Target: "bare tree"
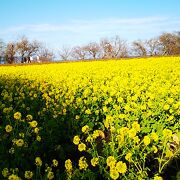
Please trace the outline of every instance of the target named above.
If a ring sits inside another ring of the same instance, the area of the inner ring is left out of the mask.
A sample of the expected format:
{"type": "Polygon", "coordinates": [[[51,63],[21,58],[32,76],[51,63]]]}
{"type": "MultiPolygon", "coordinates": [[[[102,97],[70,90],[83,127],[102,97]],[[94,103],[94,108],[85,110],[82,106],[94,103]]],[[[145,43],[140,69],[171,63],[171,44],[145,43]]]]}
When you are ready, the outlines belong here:
{"type": "Polygon", "coordinates": [[[35,40],[31,42],[30,42],[26,36],[22,36],[18,42],[17,43],[17,50],[21,57],[21,61],[22,63],[27,62],[31,62],[30,57],[31,56],[36,54],[39,50],[41,46],[41,43],[39,41],[35,40]]]}
{"type": "Polygon", "coordinates": [[[27,62],[26,61],[25,55],[27,54],[27,53],[29,49],[29,40],[26,38],[28,37],[22,36],[18,42],[17,43],[17,50],[21,57],[21,63],[27,62]]]}
{"type": "Polygon", "coordinates": [[[86,50],[89,54],[91,60],[91,58],[94,59],[98,59],[100,56],[100,48],[99,44],[95,42],[92,42],[90,43],[86,46],[85,47],[86,50]]]}
{"type": "Polygon", "coordinates": [[[87,55],[87,51],[85,46],[77,46],[73,48],[72,53],[72,57],[76,58],[74,59],[82,60],[86,59],[87,55]]]}
{"type": "Polygon", "coordinates": [[[146,43],[141,40],[137,40],[133,42],[132,45],[132,51],[134,52],[135,56],[143,57],[147,56],[147,54],[146,43]]]}
{"type": "Polygon", "coordinates": [[[116,36],[111,39],[112,48],[113,52],[113,57],[116,58],[120,58],[127,57],[127,46],[126,41],[120,38],[120,37],[116,35],[116,36]]]}
{"type": "Polygon", "coordinates": [[[72,52],[72,48],[65,46],[63,46],[59,52],[60,58],[65,61],[69,59],[70,59],[72,52]]]}
{"type": "Polygon", "coordinates": [[[31,42],[30,41],[28,46],[27,55],[28,57],[33,55],[37,54],[40,49],[42,45],[42,43],[36,40],[35,40],[31,42]]]}
{"type": "Polygon", "coordinates": [[[105,59],[107,59],[112,58],[112,54],[113,52],[112,48],[113,48],[109,39],[107,38],[103,38],[102,40],[101,38],[100,44],[102,53],[102,57],[100,58],[105,59]]]}
{"type": "Polygon", "coordinates": [[[100,44],[103,52],[102,54],[103,54],[102,58],[120,58],[127,57],[128,55],[128,49],[126,41],[122,39],[118,36],[116,34],[116,36],[109,39],[107,38],[102,39],[100,44]]]}
{"type": "Polygon", "coordinates": [[[163,34],[159,36],[159,40],[161,45],[161,54],[164,55],[175,55],[177,50],[178,44],[178,39],[176,35],[172,33],[163,33],[163,34]]]}
{"type": "Polygon", "coordinates": [[[160,55],[160,43],[158,38],[152,38],[148,40],[144,43],[146,43],[147,53],[149,56],[153,56],[160,55]]]}
{"type": "Polygon", "coordinates": [[[5,54],[5,56],[7,63],[11,64],[15,62],[15,59],[16,49],[17,51],[16,47],[16,43],[14,42],[9,42],[6,47],[5,54]]]}
{"type": "Polygon", "coordinates": [[[42,62],[49,62],[53,61],[54,55],[53,51],[48,48],[45,46],[41,46],[41,48],[40,48],[38,53],[39,57],[39,61],[42,62]]]}

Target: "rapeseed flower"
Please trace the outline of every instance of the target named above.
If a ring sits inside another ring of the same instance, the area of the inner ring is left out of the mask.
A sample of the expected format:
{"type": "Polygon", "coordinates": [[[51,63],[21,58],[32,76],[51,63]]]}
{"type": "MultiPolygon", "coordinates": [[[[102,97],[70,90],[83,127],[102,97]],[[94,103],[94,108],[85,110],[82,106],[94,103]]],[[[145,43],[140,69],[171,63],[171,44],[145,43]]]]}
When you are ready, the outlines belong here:
{"type": "Polygon", "coordinates": [[[16,120],[20,120],[22,115],[21,114],[20,112],[16,112],[14,115],[14,119],[16,120]]]}
{"type": "Polygon", "coordinates": [[[72,161],[69,159],[68,158],[65,162],[65,167],[67,171],[71,171],[72,169],[72,161]]]}
{"type": "Polygon", "coordinates": [[[22,147],[24,144],[24,140],[22,139],[18,139],[17,141],[16,139],[16,144],[18,147],[22,147]]]}
{"type": "Polygon", "coordinates": [[[116,162],[116,160],[113,156],[109,156],[106,161],[107,165],[110,167],[114,167],[116,162]]]}
{"type": "Polygon", "coordinates": [[[10,133],[12,130],[13,129],[11,125],[6,125],[5,129],[7,133],[10,133]]]}
{"type": "Polygon", "coordinates": [[[79,144],[80,140],[79,136],[74,136],[73,141],[74,144],[77,145],[79,144]]]}
{"type": "Polygon", "coordinates": [[[144,141],[145,146],[149,145],[150,143],[150,138],[148,136],[144,136],[143,143],[144,141]]]}
{"type": "Polygon", "coordinates": [[[82,170],[84,169],[85,171],[87,169],[88,165],[86,161],[86,159],[83,155],[83,157],[80,157],[79,162],[79,169],[82,170]]]}
{"type": "Polygon", "coordinates": [[[35,160],[36,167],[37,166],[42,166],[42,161],[40,157],[36,157],[35,160]]]}
{"type": "Polygon", "coordinates": [[[91,159],[91,165],[95,167],[98,163],[99,159],[100,158],[95,157],[91,159]]]}
{"type": "Polygon", "coordinates": [[[85,151],[86,149],[86,145],[84,143],[80,143],[79,145],[78,143],[78,150],[81,151],[85,151]]]}
{"type": "Polygon", "coordinates": [[[24,177],[27,179],[31,179],[33,176],[33,172],[31,171],[25,171],[24,177]]]}
{"type": "Polygon", "coordinates": [[[124,174],[126,173],[127,169],[126,163],[121,162],[123,161],[118,161],[120,162],[117,162],[116,167],[116,169],[119,173],[124,174]]]}

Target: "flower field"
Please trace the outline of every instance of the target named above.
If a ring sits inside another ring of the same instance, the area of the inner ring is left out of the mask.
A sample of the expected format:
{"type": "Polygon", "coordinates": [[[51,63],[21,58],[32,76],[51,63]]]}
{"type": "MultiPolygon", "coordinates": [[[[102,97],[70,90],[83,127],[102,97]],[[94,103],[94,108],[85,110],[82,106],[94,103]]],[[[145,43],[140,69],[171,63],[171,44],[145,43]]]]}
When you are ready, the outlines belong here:
{"type": "Polygon", "coordinates": [[[180,57],[162,57],[160,58],[154,58],[130,60],[116,60],[85,62],[78,62],[19,66],[15,65],[9,66],[0,66],[0,179],[7,179],[11,180],[24,179],[44,180],[48,179],[67,180],[89,179],[89,180],[112,179],[124,179],[129,180],[152,179],[157,180],[168,179],[180,179],[180,57]]]}

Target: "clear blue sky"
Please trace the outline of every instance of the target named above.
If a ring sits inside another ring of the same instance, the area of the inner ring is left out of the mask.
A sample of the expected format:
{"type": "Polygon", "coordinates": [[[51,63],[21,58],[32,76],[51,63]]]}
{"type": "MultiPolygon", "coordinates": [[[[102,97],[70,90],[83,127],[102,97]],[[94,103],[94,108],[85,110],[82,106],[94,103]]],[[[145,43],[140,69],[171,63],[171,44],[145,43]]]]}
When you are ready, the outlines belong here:
{"type": "Polygon", "coordinates": [[[50,47],[55,48],[59,48],[63,45],[69,46],[84,44],[91,41],[97,41],[101,38],[106,37],[111,37],[115,35],[118,35],[124,39],[131,41],[135,39],[146,39],[158,35],[163,32],[171,32],[180,30],[180,0],[0,0],[0,38],[6,41],[16,40],[20,35],[25,35],[31,39],[37,39],[46,43],[50,47]]]}

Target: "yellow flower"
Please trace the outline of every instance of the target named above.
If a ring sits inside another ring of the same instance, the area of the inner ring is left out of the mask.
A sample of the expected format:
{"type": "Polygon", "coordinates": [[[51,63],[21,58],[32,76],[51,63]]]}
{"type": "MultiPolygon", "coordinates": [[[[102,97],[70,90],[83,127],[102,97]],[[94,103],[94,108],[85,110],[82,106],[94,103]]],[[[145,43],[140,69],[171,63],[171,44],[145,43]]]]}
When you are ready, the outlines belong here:
{"type": "Polygon", "coordinates": [[[130,162],[132,161],[132,152],[131,154],[130,152],[126,154],[125,159],[130,162]]]}
{"type": "Polygon", "coordinates": [[[169,150],[166,151],[166,156],[164,157],[168,158],[171,158],[173,156],[173,152],[169,150]]]}
{"type": "Polygon", "coordinates": [[[134,138],[135,137],[137,132],[136,129],[133,128],[129,130],[128,133],[128,134],[130,138],[134,138]]]}
{"type": "Polygon", "coordinates": [[[65,162],[65,167],[67,171],[71,171],[72,169],[72,163],[70,159],[67,159],[65,162]]]}
{"type": "Polygon", "coordinates": [[[157,153],[158,150],[156,146],[153,145],[152,148],[153,152],[156,153],[157,153]]]}
{"type": "Polygon", "coordinates": [[[6,125],[5,129],[7,133],[11,132],[13,128],[12,127],[11,125],[6,125]]]}
{"type": "Polygon", "coordinates": [[[79,169],[82,170],[82,169],[86,170],[88,166],[87,161],[86,163],[86,159],[83,155],[83,157],[80,157],[79,162],[79,169]]]}
{"type": "Polygon", "coordinates": [[[8,179],[9,180],[20,180],[20,178],[16,175],[13,174],[9,176],[8,179]]]}
{"type": "Polygon", "coordinates": [[[174,116],[172,115],[168,117],[167,120],[168,121],[172,121],[174,118],[174,116]]]}
{"type": "Polygon", "coordinates": [[[111,167],[115,166],[116,160],[113,156],[109,156],[106,161],[107,165],[111,167]]]}
{"type": "Polygon", "coordinates": [[[74,144],[77,145],[79,144],[80,140],[79,136],[74,136],[73,141],[74,144]]]}
{"type": "Polygon", "coordinates": [[[138,122],[133,122],[132,127],[134,129],[138,132],[140,131],[140,124],[139,126],[138,122]]]}
{"type": "Polygon", "coordinates": [[[14,119],[18,120],[21,119],[21,113],[20,112],[16,112],[14,115],[14,119]]]}
{"type": "Polygon", "coordinates": [[[144,141],[145,146],[149,145],[150,143],[150,138],[148,136],[144,136],[143,143],[144,141]]]}
{"type": "Polygon", "coordinates": [[[103,112],[105,113],[109,110],[108,109],[105,105],[103,108],[103,112]]]}
{"type": "Polygon", "coordinates": [[[52,171],[52,167],[47,166],[45,170],[45,172],[51,172],[52,171]]]}
{"type": "Polygon", "coordinates": [[[90,134],[86,139],[86,142],[93,142],[93,138],[90,134]]]}
{"type": "Polygon", "coordinates": [[[33,116],[31,115],[27,115],[26,117],[27,121],[31,121],[33,118],[33,116]]]}
{"type": "Polygon", "coordinates": [[[88,133],[89,129],[90,129],[88,125],[86,125],[82,127],[82,132],[84,133],[88,133]]]}
{"type": "Polygon", "coordinates": [[[98,163],[98,159],[99,160],[96,156],[96,158],[92,158],[91,161],[91,165],[95,167],[98,163]]]}
{"type": "Polygon", "coordinates": [[[35,121],[29,122],[29,123],[32,128],[38,127],[36,126],[38,125],[37,121],[33,120],[35,121]]]}
{"type": "Polygon", "coordinates": [[[89,109],[88,109],[84,112],[88,115],[92,114],[91,110],[89,109]]]}
{"type": "Polygon", "coordinates": [[[36,140],[40,142],[41,141],[41,137],[39,135],[38,137],[37,135],[36,140]]]}
{"type": "Polygon", "coordinates": [[[2,172],[3,177],[7,177],[9,175],[9,171],[8,168],[4,168],[2,172]]]}
{"type": "Polygon", "coordinates": [[[95,138],[99,137],[99,133],[98,130],[94,130],[92,135],[93,139],[97,139],[95,138]]]}
{"type": "Polygon", "coordinates": [[[169,104],[165,104],[163,107],[163,108],[165,111],[169,110],[170,106],[169,104]]]}
{"type": "Polygon", "coordinates": [[[155,175],[154,180],[162,180],[164,179],[160,176],[156,176],[155,175]]]}
{"type": "Polygon", "coordinates": [[[86,149],[86,145],[84,143],[80,143],[78,146],[78,150],[81,151],[85,151],[86,149]]]}
{"type": "Polygon", "coordinates": [[[39,130],[40,129],[36,127],[34,130],[34,133],[38,134],[39,130]]]}
{"type": "Polygon", "coordinates": [[[24,140],[22,139],[18,139],[17,141],[16,139],[16,144],[18,147],[22,147],[24,144],[24,140]]]}
{"type": "Polygon", "coordinates": [[[54,179],[54,173],[50,171],[49,173],[48,171],[47,178],[50,180],[54,179]]]}
{"type": "Polygon", "coordinates": [[[119,146],[122,146],[124,141],[124,135],[117,135],[116,138],[117,136],[117,140],[119,144],[119,146]]]}
{"type": "Polygon", "coordinates": [[[174,100],[173,98],[168,98],[167,101],[169,104],[173,104],[174,100]]]}
{"type": "Polygon", "coordinates": [[[129,128],[125,127],[121,127],[118,131],[120,134],[124,136],[129,130],[129,128]]]}
{"type": "Polygon", "coordinates": [[[119,174],[117,170],[116,169],[112,169],[111,171],[110,169],[110,177],[114,180],[118,179],[119,178],[119,174]]]}
{"type": "Polygon", "coordinates": [[[24,175],[26,179],[31,179],[33,175],[33,172],[29,171],[25,171],[25,175],[24,175]]]}
{"type": "Polygon", "coordinates": [[[123,161],[118,161],[120,162],[117,162],[116,166],[116,170],[120,173],[122,174],[126,173],[127,169],[126,163],[121,162],[123,161]]]}
{"type": "Polygon", "coordinates": [[[152,140],[157,141],[158,141],[158,135],[154,132],[152,132],[151,135],[152,140]]]}
{"type": "Polygon", "coordinates": [[[35,160],[36,167],[37,166],[42,166],[42,161],[40,157],[36,157],[35,160]]]}
{"type": "Polygon", "coordinates": [[[166,138],[171,138],[172,136],[172,131],[168,129],[164,129],[163,132],[163,136],[166,138]]]}
{"type": "Polygon", "coordinates": [[[57,167],[58,165],[58,161],[55,159],[53,159],[52,162],[54,167],[57,167]]]}
{"type": "Polygon", "coordinates": [[[75,117],[76,120],[80,119],[80,117],[81,116],[77,115],[75,117]]]}
{"type": "Polygon", "coordinates": [[[138,144],[140,140],[138,136],[136,136],[133,138],[134,142],[134,143],[138,144]]]}

